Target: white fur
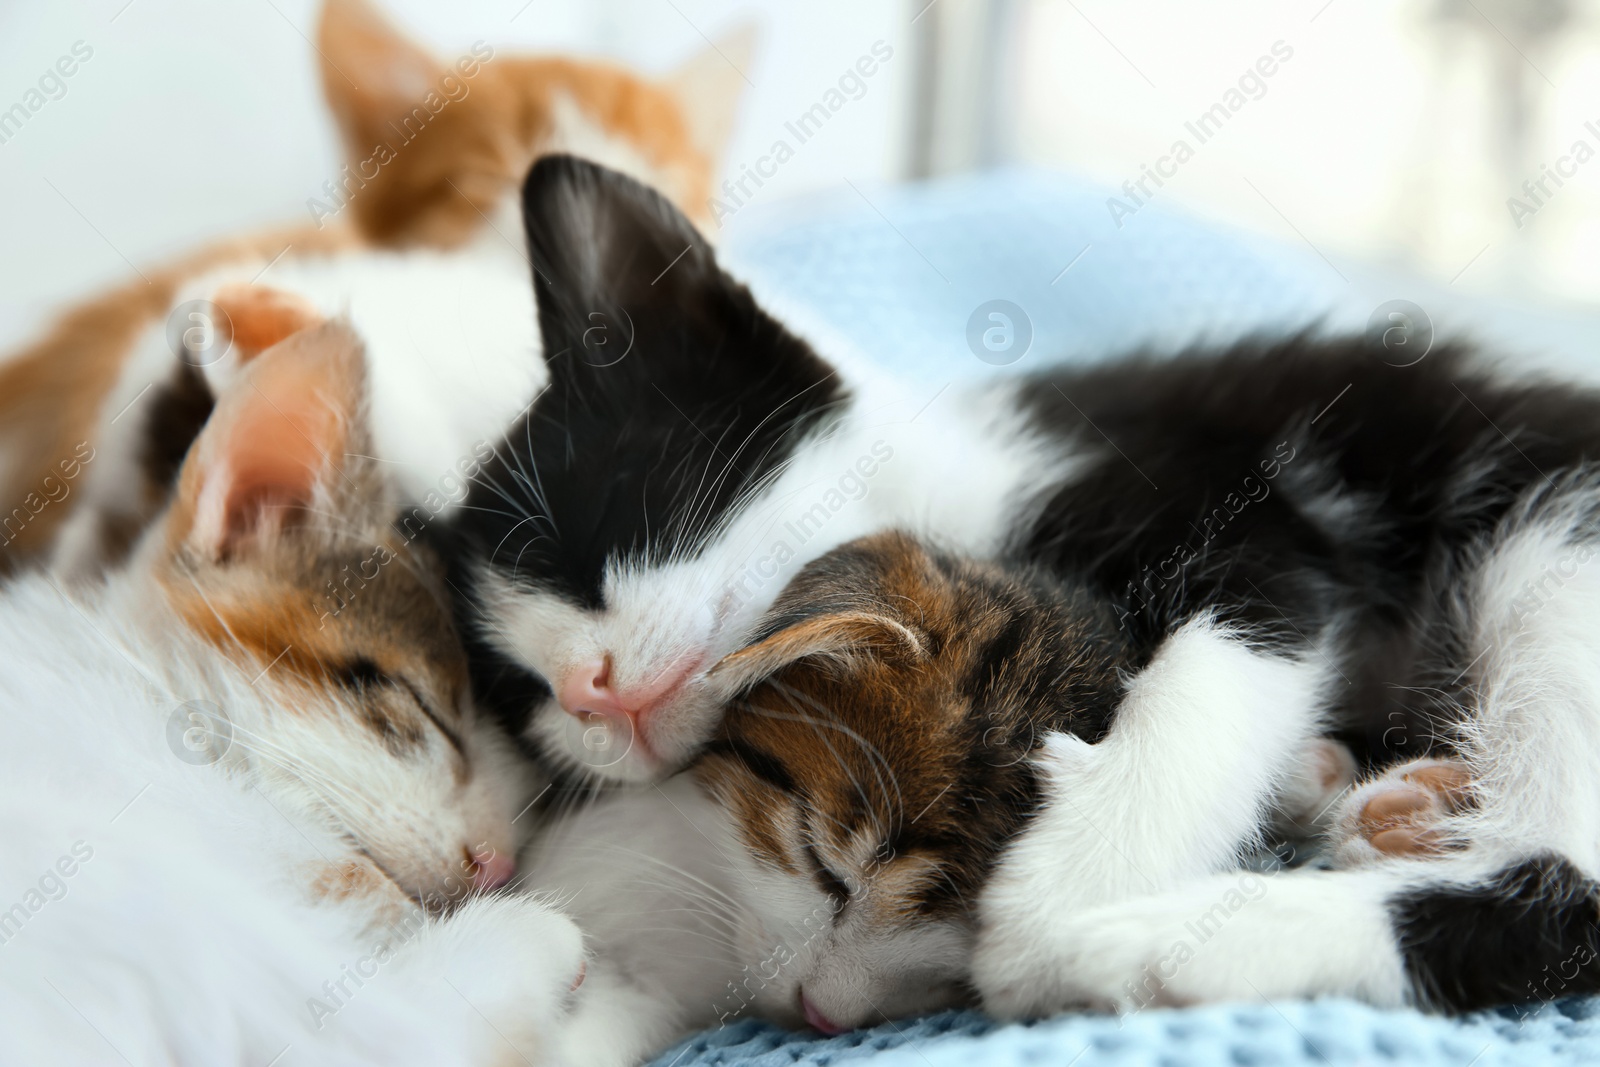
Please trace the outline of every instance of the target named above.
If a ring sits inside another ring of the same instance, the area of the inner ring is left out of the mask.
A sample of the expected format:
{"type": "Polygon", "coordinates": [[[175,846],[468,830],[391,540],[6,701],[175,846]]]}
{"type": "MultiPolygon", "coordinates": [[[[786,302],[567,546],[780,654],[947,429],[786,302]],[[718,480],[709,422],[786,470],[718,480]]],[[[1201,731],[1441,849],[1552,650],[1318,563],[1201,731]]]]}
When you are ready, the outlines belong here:
{"type": "Polygon", "coordinates": [[[727,816],[684,776],[655,787],[612,792],[546,825],[523,856],[526,880],[556,898],[584,930],[591,956],[581,997],[561,1038],[564,1060],[578,1067],[623,1067],[698,1029],[717,1024],[727,984],[738,976],[741,958],[732,935],[750,894],[734,871],[735,856],[742,851],[732,835],[727,816]]]}
{"type": "Polygon", "coordinates": [[[1329,670],[1318,657],[1290,657],[1253,650],[1229,630],[1202,618],[1187,624],[1166,641],[1148,667],[1133,679],[1108,737],[1093,746],[1071,735],[1051,735],[1036,760],[1044,781],[1043,810],[1007,852],[979,902],[981,933],[974,968],[977,985],[989,1008],[1010,1015],[1050,1009],[1059,989],[1063,947],[1071,943],[1080,910],[1167,890],[1189,879],[1229,868],[1254,840],[1268,806],[1297,768],[1319,725],[1329,670]]]}
{"type": "Polygon", "coordinates": [[[1470,653],[1477,659],[1468,676],[1477,684],[1478,704],[1467,726],[1463,753],[1473,773],[1477,810],[1453,821],[1452,831],[1468,835],[1481,847],[1517,860],[1539,850],[1558,851],[1592,878],[1600,873],[1600,803],[1595,800],[1594,783],[1600,775],[1600,613],[1600,552],[1593,525],[1597,499],[1593,492],[1577,492],[1558,505],[1530,517],[1498,545],[1482,567],[1471,589],[1475,631],[1470,653]]]}
{"type": "Polygon", "coordinates": [[[1403,873],[1389,866],[1355,871],[1289,871],[1271,875],[1237,871],[1209,875],[1165,892],[1065,913],[1051,926],[1045,946],[1054,965],[1033,975],[1037,985],[985,1005],[1003,1014],[1026,1014],[1073,1005],[1129,1012],[1149,1006],[1339,995],[1359,997],[1378,1006],[1395,1007],[1407,1002],[1409,991],[1391,925],[1388,897],[1407,883],[1403,873]]]}
{"type": "Polygon", "coordinates": [[[1017,417],[1009,389],[992,387],[942,394],[937,388],[914,388],[863,375],[837,425],[800,445],[792,462],[737,507],[729,519],[693,557],[664,561],[614,560],[602,586],[606,607],[597,613],[576,607],[558,595],[515,587],[492,571],[482,575],[488,637],[505,653],[555,684],[574,667],[611,655],[613,684],[621,690],[641,686],[690,665],[693,671],[679,702],[648,718],[641,738],[614,743],[600,760],[572,749],[573,726],[553,702],[538,714],[529,730],[553,753],[571,755],[574,764],[614,777],[644,779],[682,764],[715,724],[723,695],[705,675],[720,658],[742,647],[786,583],[807,563],[849,540],[893,527],[928,532],[944,545],[979,556],[992,554],[1034,505],[1042,486],[1063,481],[1080,462],[1072,453],[1039,441],[1017,417]]]}
{"type": "MultiPolygon", "coordinates": [[[[329,791],[367,795],[397,819],[434,790],[393,759],[385,779],[349,745],[361,727],[266,676],[253,683],[193,636],[136,573],[71,603],[43,576],[20,580],[0,600],[0,734],[0,911],[21,905],[27,917],[0,950],[0,1062],[264,1065],[290,1045],[295,1064],[485,1064],[505,1055],[497,1026],[538,1062],[582,956],[576,928],[536,900],[510,897],[481,900],[421,932],[359,987],[345,977],[386,940],[384,908],[405,912],[405,899],[312,906],[307,889],[319,869],[357,859],[349,833],[323,799],[329,791]],[[183,701],[198,696],[223,707],[235,730],[233,747],[215,766],[178,760],[168,741],[168,718],[183,701]],[[91,854],[64,883],[64,895],[33,909],[24,893],[78,843],[91,854]],[[319,1029],[309,998],[329,999],[322,983],[342,979],[351,993],[319,1029]],[[316,744],[338,755],[320,768],[333,779],[320,783],[308,767],[289,775],[282,764],[310,754],[316,744]]],[[[417,869],[441,868],[461,853],[416,861],[417,869]]]]}

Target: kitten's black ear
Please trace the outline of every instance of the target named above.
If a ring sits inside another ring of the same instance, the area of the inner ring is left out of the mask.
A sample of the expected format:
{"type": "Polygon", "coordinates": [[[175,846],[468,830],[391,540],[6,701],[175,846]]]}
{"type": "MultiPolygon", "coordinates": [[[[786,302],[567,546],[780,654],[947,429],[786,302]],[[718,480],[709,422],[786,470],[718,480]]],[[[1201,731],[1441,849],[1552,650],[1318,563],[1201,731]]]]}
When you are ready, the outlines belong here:
{"type": "Polygon", "coordinates": [[[711,679],[731,693],[742,690],[801,660],[817,660],[845,667],[862,656],[914,662],[925,658],[927,654],[921,639],[909,627],[885,615],[866,611],[844,611],[811,616],[725,657],[708,672],[711,679]]]}
{"type": "Polygon", "coordinates": [[[825,375],[828,369],[801,343],[760,310],[747,290],[720,270],[708,240],[664,197],[629,177],[571,156],[542,157],[531,169],[522,189],[524,221],[532,263],[545,353],[557,374],[567,366],[582,375],[584,366],[619,371],[603,376],[614,381],[671,380],[680,373],[697,375],[714,363],[759,358],[766,368],[778,361],[803,362],[811,372],[825,375]]]}

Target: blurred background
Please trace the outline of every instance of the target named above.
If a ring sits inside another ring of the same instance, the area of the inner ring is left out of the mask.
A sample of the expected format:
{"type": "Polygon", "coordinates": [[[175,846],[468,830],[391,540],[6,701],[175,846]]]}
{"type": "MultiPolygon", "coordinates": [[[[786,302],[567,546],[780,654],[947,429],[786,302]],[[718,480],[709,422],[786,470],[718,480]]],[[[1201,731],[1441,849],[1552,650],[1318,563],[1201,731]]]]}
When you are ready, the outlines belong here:
{"type": "MultiPolygon", "coordinates": [[[[747,90],[725,169],[735,176],[765,153],[860,58],[881,42],[893,58],[751,198],[767,210],[851,200],[893,224],[878,191],[900,182],[1024,165],[1066,170],[1103,186],[1105,240],[1136,228],[1149,204],[1297,247],[1331,267],[1330,283],[1388,271],[1476,299],[1539,308],[1589,329],[1600,297],[1600,0],[954,0],[459,0],[381,0],[394,22],[447,59],[484,39],[500,51],[559,51],[602,56],[662,74],[743,24],[758,27],[758,45],[742,71],[747,90]]],[[[315,0],[89,0],[57,4],[11,2],[0,8],[0,116],[21,101],[65,55],[77,69],[21,119],[0,123],[0,344],[14,345],[62,301],[207,238],[256,224],[307,220],[307,203],[342,161],[314,66],[315,0]]],[[[763,216],[742,210],[724,219],[728,240],[763,216]]]]}

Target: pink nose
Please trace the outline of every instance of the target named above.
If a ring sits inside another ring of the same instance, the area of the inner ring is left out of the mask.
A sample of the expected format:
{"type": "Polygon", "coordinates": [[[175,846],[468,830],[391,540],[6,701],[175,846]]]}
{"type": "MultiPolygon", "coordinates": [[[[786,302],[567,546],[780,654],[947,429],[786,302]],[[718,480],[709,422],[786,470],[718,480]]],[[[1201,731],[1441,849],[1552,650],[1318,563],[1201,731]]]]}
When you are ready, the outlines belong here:
{"type": "Polygon", "coordinates": [[[610,718],[634,718],[638,710],[625,707],[619,695],[611,688],[611,661],[608,657],[584,663],[568,672],[557,693],[557,698],[564,710],[573,715],[582,717],[585,713],[610,718]]]}
{"type": "Polygon", "coordinates": [[[807,1023],[814,1029],[826,1035],[831,1036],[847,1032],[850,1028],[835,1023],[820,1011],[802,991],[800,995],[800,1004],[807,1023]]]}
{"type": "Polygon", "coordinates": [[[493,890],[504,886],[510,882],[515,875],[516,867],[515,861],[512,857],[495,852],[473,857],[472,881],[475,888],[481,890],[493,890]]]}

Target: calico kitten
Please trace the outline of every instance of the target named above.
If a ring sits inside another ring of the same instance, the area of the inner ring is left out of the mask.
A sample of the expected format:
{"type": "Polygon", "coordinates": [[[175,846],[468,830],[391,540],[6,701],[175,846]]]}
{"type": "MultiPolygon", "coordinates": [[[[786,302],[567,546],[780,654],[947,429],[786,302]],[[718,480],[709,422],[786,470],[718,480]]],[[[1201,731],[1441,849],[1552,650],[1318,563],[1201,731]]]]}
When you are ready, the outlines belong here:
{"type": "Polygon", "coordinates": [[[393,493],[369,453],[363,351],[345,323],[312,323],[259,355],[225,394],[178,471],[175,499],[123,568],[99,586],[68,593],[43,573],[17,577],[0,598],[0,810],[5,811],[0,942],[0,1061],[95,1065],[111,1060],[258,1065],[286,1055],[306,1064],[490,1064],[546,1062],[583,963],[577,928],[535,898],[473,895],[513,877],[513,818],[524,802],[522,773],[497,733],[475,717],[445,597],[429,556],[400,545],[392,533],[393,493]],[[318,590],[326,575],[367,561],[382,572],[336,620],[318,618],[318,590]]]}
{"type": "MultiPolygon", "coordinates": [[[[654,184],[699,219],[705,219],[708,191],[744,86],[739,70],[753,44],[748,33],[723,41],[658,82],[601,62],[499,55],[481,41],[452,65],[432,56],[397,32],[367,0],[326,0],[316,35],[325,93],[344,144],[347,165],[308,201],[316,222],[224,240],[143,272],[144,277],[66,310],[43,337],[0,362],[0,496],[10,510],[0,515],[0,575],[52,551],[61,525],[83,500],[73,493],[42,507],[39,488],[80,442],[95,447],[102,423],[148,386],[151,391],[120,421],[144,427],[137,436],[158,438],[155,462],[139,462],[140,450],[103,452],[119,466],[117,480],[141,506],[106,517],[104,531],[75,555],[89,572],[121,559],[171,488],[163,476],[205,399],[192,372],[210,359],[210,346],[182,363],[163,321],[202,276],[232,266],[249,282],[298,264],[314,271],[321,258],[374,249],[454,249],[480,271],[485,263],[526,279],[515,192],[532,159],[546,151],[580,151],[654,184]],[[129,356],[147,348],[168,354],[158,368],[137,369],[129,356]]],[[[195,324],[201,331],[227,329],[209,313],[195,324]]],[[[532,314],[521,309],[501,315],[506,322],[532,314]]]]}
{"type": "MultiPolygon", "coordinates": [[[[593,950],[586,989],[596,991],[574,1022],[588,1047],[650,1052],[699,1029],[757,1016],[831,1032],[974,1000],[970,979],[980,902],[1006,847],[1032,823],[1049,786],[1034,760],[1053,737],[1080,736],[1083,748],[1114,749],[1107,736],[1133,723],[1130,697],[1153,683],[1127,684],[1127,644],[1110,606],[1036,568],[973,561],[932,549],[901,532],[854,541],[810,564],[785,592],[753,643],[713,667],[718,683],[739,693],[694,769],[655,788],[613,791],[572,811],[548,813],[525,865],[535,883],[567,895],[593,950]]],[[[1209,743],[1208,708],[1184,730],[1162,722],[1115,771],[1091,818],[1096,823],[1127,807],[1194,839],[1197,856],[1221,839],[1243,851],[1256,840],[1269,803],[1301,828],[1314,826],[1350,782],[1340,749],[1313,738],[1286,760],[1245,745],[1206,771],[1213,798],[1198,797],[1196,775],[1173,775],[1170,758],[1209,743]],[[1253,823],[1234,840],[1221,825],[1253,823]]],[[[1138,840],[1096,839],[1072,850],[1074,868],[1112,893],[1138,840]]],[[[1161,876],[1177,874],[1171,858],[1155,856],[1161,876]]]]}
{"type": "Polygon", "coordinates": [[[1232,848],[1235,861],[1260,843],[1270,804],[1311,823],[1348,783],[1324,772],[1330,753],[1305,724],[1268,726],[1281,752],[1259,737],[1230,754],[1205,727],[1187,729],[1161,706],[1157,668],[1130,679],[1134,657],[1110,603],[1037,567],[983,563],[938,551],[901,532],[853,541],[814,562],[786,589],[754,644],[720,662],[713,672],[742,689],[693,774],[725,808],[743,847],[735,861],[752,892],[754,940],[783,944],[781,969],[754,992],[762,1011],[830,1033],[965,1001],[971,996],[971,956],[984,894],[1005,850],[1060,801],[1036,763],[1041,753],[1069,743],[1085,755],[1072,817],[1111,828],[1121,808],[1164,825],[1164,835],[1188,840],[1193,857],[1144,855],[1137,835],[1077,841],[1061,862],[1072,867],[1073,906],[1118,892],[1129,874],[1169,880],[1212,851],[1232,848]],[[1092,772],[1108,779],[1098,795],[1088,789],[1089,764],[1141,714],[1163,716],[1132,761],[1092,772]],[[1176,774],[1160,753],[1194,754],[1200,745],[1217,754],[1205,770],[1176,774]]]}

